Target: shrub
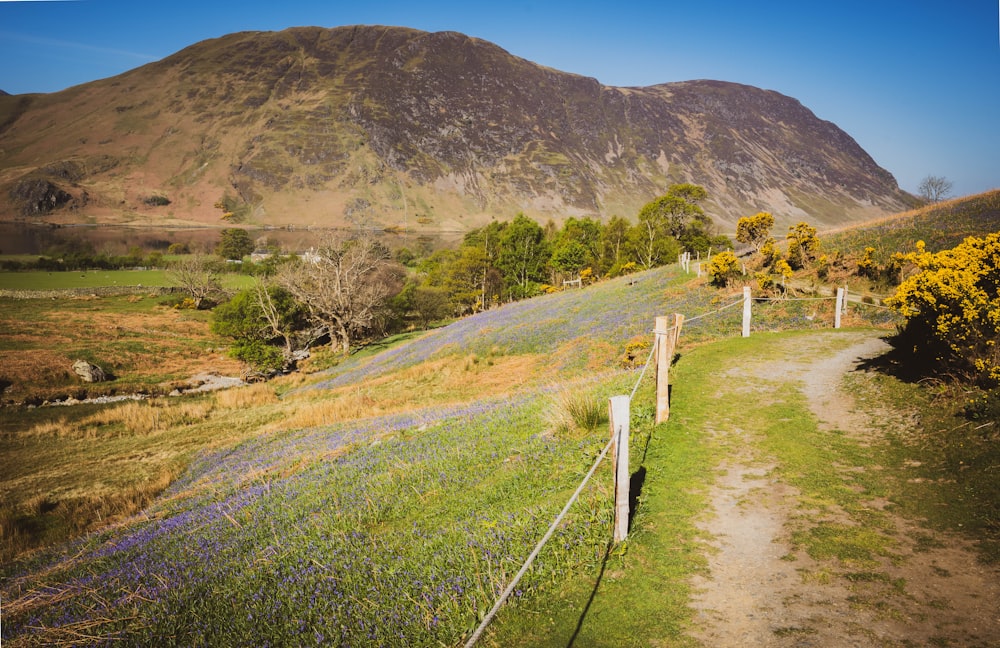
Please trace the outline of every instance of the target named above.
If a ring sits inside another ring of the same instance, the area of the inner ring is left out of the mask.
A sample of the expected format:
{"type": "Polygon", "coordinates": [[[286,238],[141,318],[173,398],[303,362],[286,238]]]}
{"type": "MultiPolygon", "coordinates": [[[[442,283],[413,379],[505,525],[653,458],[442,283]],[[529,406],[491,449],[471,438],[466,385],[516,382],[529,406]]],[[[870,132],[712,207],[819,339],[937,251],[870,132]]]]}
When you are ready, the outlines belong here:
{"type": "Polygon", "coordinates": [[[272,374],[281,370],[286,364],[285,354],[282,349],[259,340],[245,340],[233,347],[229,352],[232,357],[245,363],[254,371],[266,375],[272,374]]]}
{"type": "Polygon", "coordinates": [[[720,287],[724,287],[743,274],[739,260],[733,252],[729,251],[725,251],[715,255],[709,265],[708,272],[712,277],[711,283],[716,286],[720,287]]]}
{"type": "Polygon", "coordinates": [[[766,272],[756,272],[754,277],[758,287],[759,291],[768,293],[775,288],[775,282],[773,276],[766,272]]]}
{"type": "Polygon", "coordinates": [[[629,369],[641,367],[646,361],[646,359],[649,354],[650,344],[647,338],[635,339],[627,343],[621,362],[622,366],[629,369]]]}
{"type": "Polygon", "coordinates": [[[816,228],[811,226],[804,222],[800,222],[790,227],[787,235],[788,247],[787,260],[792,269],[801,269],[807,267],[816,257],[820,248],[820,241],[818,237],[816,228]]]}
{"type": "Polygon", "coordinates": [[[165,206],[171,204],[171,202],[166,196],[158,195],[155,195],[147,197],[142,201],[147,205],[152,206],[165,206]]]}
{"type": "Polygon", "coordinates": [[[983,393],[977,397],[969,400],[964,409],[964,413],[967,419],[974,421],[991,421],[1000,422],[1000,387],[983,393]]]}
{"type": "Polygon", "coordinates": [[[922,240],[917,243],[917,250],[903,257],[916,267],[918,272],[905,280],[885,303],[907,319],[899,336],[900,348],[913,354],[918,361],[934,361],[944,368],[985,384],[1000,383],[1000,259],[1000,232],[982,238],[970,237],[957,247],[937,253],[926,253],[922,240]]]}

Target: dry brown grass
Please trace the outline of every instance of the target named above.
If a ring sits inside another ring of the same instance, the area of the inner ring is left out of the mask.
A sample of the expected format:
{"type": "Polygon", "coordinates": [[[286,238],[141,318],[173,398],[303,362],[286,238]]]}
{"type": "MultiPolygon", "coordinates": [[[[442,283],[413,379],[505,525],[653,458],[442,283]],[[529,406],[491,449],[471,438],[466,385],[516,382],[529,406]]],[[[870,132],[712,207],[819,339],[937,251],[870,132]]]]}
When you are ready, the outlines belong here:
{"type": "Polygon", "coordinates": [[[214,398],[216,406],[223,410],[244,409],[274,404],[279,401],[273,386],[267,383],[259,383],[253,385],[223,390],[216,392],[214,398]]]}
{"type": "Polygon", "coordinates": [[[131,401],[113,408],[107,408],[81,421],[81,427],[121,426],[123,432],[133,435],[144,435],[169,429],[174,427],[206,420],[212,412],[212,403],[204,401],[184,402],[172,402],[168,400],[157,399],[145,401],[131,401]]]}
{"type": "Polygon", "coordinates": [[[341,392],[319,400],[302,401],[289,403],[288,408],[282,419],[271,424],[268,431],[297,429],[335,424],[339,422],[373,416],[384,412],[373,398],[359,391],[353,392],[341,392]]]}
{"type": "Polygon", "coordinates": [[[27,500],[19,507],[0,507],[0,560],[5,562],[16,556],[64,537],[75,537],[123,520],[135,514],[147,506],[177,478],[182,468],[178,463],[171,466],[162,466],[159,472],[143,481],[134,482],[124,487],[81,495],[56,498],[49,495],[37,495],[27,500]]]}
{"type": "Polygon", "coordinates": [[[360,384],[324,392],[308,392],[285,400],[282,405],[283,417],[268,427],[267,431],[296,429],[334,424],[343,421],[393,413],[431,405],[444,405],[468,401],[471,397],[486,398],[510,392],[537,377],[537,369],[540,359],[535,356],[509,356],[484,358],[471,355],[429,361],[387,376],[378,377],[360,384]]]}
{"type": "Polygon", "coordinates": [[[230,375],[240,375],[242,364],[226,355],[224,349],[215,347],[216,337],[209,332],[209,318],[201,313],[185,312],[159,305],[157,298],[134,296],[130,298],[102,298],[51,300],[7,300],[0,314],[0,378],[11,382],[5,397],[16,401],[53,399],[70,395],[78,397],[152,388],[161,383],[167,393],[169,383],[209,371],[230,375]],[[74,373],[71,365],[83,355],[115,375],[116,381],[84,385],[74,373]]]}

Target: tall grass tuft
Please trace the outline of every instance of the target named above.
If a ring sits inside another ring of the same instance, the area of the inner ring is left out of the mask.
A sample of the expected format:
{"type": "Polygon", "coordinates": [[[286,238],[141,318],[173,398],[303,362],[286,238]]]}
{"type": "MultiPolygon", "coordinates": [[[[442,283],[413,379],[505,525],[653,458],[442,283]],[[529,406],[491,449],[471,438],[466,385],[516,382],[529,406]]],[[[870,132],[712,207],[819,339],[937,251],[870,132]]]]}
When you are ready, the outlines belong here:
{"type": "Polygon", "coordinates": [[[555,394],[553,406],[550,411],[550,425],[556,435],[566,437],[582,436],[595,432],[608,425],[609,417],[607,409],[607,403],[589,393],[572,389],[566,389],[555,394]]]}

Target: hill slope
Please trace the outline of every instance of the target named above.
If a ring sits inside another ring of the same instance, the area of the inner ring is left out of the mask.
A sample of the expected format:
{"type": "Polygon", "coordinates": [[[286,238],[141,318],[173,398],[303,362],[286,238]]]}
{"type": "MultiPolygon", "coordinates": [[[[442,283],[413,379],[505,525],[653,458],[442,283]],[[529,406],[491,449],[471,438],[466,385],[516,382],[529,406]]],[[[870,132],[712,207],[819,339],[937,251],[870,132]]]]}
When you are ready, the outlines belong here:
{"type": "Polygon", "coordinates": [[[892,253],[912,251],[917,241],[923,240],[927,250],[934,252],[954,247],[970,236],[980,237],[992,232],[1000,231],[1000,189],[980,194],[946,201],[874,221],[859,223],[846,228],[841,228],[822,233],[823,248],[849,253],[861,253],[865,247],[870,246],[876,249],[879,260],[884,262],[892,253]]]}
{"type": "Polygon", "coordinates": [[[904,210],[909,198],[849,135],[785,95],[720,81],[692,81],[639,88],[615,88],[523,60],[490,43],[451,32],[429,33],[391,26],[239,33],[199,43],[166,58],[115,77],[44,95],[0,96],[0,218],[37,217],[68,221],[220,223],[220,199],[237,220],[263,225],[395,227],[462,230],[521,211],[540,219],[582,215],[631,215],[672,183],[689,181],[705,186],[710,194],[709,214],[727,229],[740,217],[761,209],[775,213],[780,224],[805,219],[826,227],[904,210]]]}

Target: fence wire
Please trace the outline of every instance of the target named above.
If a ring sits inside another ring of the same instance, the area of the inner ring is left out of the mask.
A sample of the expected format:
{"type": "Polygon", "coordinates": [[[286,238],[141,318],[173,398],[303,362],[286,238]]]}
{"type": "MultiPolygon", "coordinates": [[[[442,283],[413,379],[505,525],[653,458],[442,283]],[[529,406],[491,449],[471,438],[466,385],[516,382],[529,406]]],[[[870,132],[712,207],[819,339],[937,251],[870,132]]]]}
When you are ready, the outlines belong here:
{"type": "MultiPolygon", "coordinates": [[[[521,579],[530,567],[565,516],[613,445],[616,434],[610,439],[574,493],[533,550],[519,571],[498,598],[492,607],[466,643],[464,648],[472,648],[477,642],[486,628],[510,596],[521,579]]],[[[664,331],[654,332],[654,342],[629,396],[629,401],[633,399],[654,357],[656,349],[656,335],[669,333],[675,330],[677,326],[673,326],[664,331]]],[[[743,303],[746,299],[742,297],[730,303],[700,315],[684,319],[683,323],[689,323],[718,314],[743,303]]],[[[777,302],[786,301],[827,301],[836,300],[836,297],[821,297],[817,298],[751,298],[755,301],[777,302]]],[[[863,305],[892,310],[882,305],[857,302],[863,305]]]]}
{"type": "Polygon", "coordinates": [[[470,648],[475,645],[482,633],[505,602],[509,597],[520,580],[530,567],[533,562],[578,497],[589,480],[612,446],[617,435],[612,436],[576,490],[542,538],[537,544],[520,570],[501,595],[467,642],[464,648],[470,648]]]}

